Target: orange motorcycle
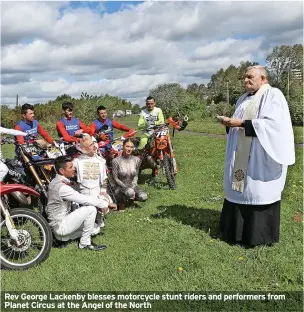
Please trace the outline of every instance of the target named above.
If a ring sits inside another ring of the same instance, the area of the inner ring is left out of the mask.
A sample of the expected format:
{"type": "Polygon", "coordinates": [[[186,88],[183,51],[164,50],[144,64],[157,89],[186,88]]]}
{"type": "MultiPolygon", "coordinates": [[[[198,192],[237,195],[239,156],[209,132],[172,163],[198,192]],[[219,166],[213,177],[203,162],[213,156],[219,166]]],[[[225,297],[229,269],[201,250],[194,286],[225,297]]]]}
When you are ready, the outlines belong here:
{"type": "Polygon", "coordinates": [[[144,169],[151,168],[152,170],[152,176],[156,177],[159,173],[159,169],[162,169],[164,174],[166,177],[169,189],[176,189],[176,175],[178,170],[177,168],[175,156],[170,136],[170,132],[169,125],[172,125],[174,130],[175,129],[179,131],[184,130],[187,125],[187,120],[179,121],[181,120],[175,119],[175,120],[170,117],[168,120],[168,123],[150,128],[145,130],[150,133],[150,137],[143,151],[139,156],[141,158],[141,162],[140,171],[144,169]]]}

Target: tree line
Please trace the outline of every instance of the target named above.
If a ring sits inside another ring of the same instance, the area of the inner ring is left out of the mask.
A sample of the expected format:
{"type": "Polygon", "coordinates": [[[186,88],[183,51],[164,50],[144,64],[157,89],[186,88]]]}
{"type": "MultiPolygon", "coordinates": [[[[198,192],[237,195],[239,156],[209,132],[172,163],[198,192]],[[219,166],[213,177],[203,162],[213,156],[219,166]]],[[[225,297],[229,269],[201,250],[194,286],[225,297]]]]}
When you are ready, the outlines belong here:
{"type": "MultiPolygon", "coordinates": [[[[258,65],[257,62],[244,61],[237,66],[231,65],[225,69],[222,68],[212,75],[210,81],[207,85],[194,83],[190,84],[185,88],[181,85],[177,83],[169,83],[158,85],[156,88],[149,90],[149,95],[154,96],[157,102],[157,106],[161,107],[166,117],[170,116],[187,114],[191,120],[204,118],[209,116],[212,117],[217,114],[231,116],[234,111],[234,106],[238,97],[245,92],[244,81],[245,69],[249,66],[258,65]]],[[[270,76],[270,84],[275,87],[279,88],[287,98],[293,123],[295,125],[303,125],[303,45],[297,44],[293,46],[284,45],[275,47],[273,50],[266,58],[267,69],[270,76]]],[[[97,95],[93,96],[83,92],[79,99],[72,98],[70,95],[64,94],[45,104],[35,104],[35,114],[38,120],[43,121],[44,124],[54,124],[61,117],[61,106],[64,101],[72,101],[75,106],[75,116],[81,117],[82,121],[89,124],[96,116],[96,108],[100,105],[104,105],[107,109],[110,116],[116,110],[131,110],[134,114],[139,113],[145,103],[132,105],[130,101],[106,94],[97,95]]],[[[5,125],[10,126],[20,119],[20,108],[9,109],[8,107],[2,105],[1,120],[5,125]]]]}
{"type": "MultiPolygon", "coordinates": [[[[226,70],[222,68],[212,75],[210,81],[207,85],[194,83],[189,85],[184,89],[180,84],[162,84],[149,92],[155,97],[159,106],[164,110],[167,115],[172,115],[178,111],[186,113],[193,119],[202,118],[208,116],[213,117],[217,114],[231,116],[234,111],[234,106],[238,98],[245,92],[244,79],[245,71],[248,66],[260,65],[256,62],[243,61],[239,66],[230,65],[226,70]]],[[[297,44],[293,46],[284,45],[275,47],[271,53],[266,57],[266,67],[270,77],[269,81],[272,86],[280,89],[287,99],[293,124],[303,126],[303,45],[297,44]]]]}

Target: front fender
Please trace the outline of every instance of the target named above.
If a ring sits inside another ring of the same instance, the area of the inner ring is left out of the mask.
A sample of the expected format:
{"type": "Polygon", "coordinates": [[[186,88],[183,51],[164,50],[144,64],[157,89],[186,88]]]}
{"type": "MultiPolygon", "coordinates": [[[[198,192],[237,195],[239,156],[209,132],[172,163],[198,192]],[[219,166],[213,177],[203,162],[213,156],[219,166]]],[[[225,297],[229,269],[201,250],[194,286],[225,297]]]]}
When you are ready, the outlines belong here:
{"type": "Polygon", "coordinates": [[[0,187],[0,195],[2,195],[10,193],[17,191],[28,194],[38,197],[40,196],[40,194],[31,188],[27,186],[20,184],[1,184],[0,187]]]}

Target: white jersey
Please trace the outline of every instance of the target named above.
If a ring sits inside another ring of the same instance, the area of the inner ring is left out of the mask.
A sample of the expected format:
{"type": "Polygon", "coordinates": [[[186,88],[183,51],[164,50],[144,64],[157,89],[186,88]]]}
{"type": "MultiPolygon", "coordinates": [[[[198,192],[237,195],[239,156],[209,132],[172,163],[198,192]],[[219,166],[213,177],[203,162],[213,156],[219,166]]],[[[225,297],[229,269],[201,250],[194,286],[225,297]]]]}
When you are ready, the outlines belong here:
{"type": "Polygon", "coordinates": [[[107,178],[106,169],[106,161],[98,155],[94,154],[94,156],[88,156],[87,154],[83,154],[73,160],[74,166],[77,172],[77,181],[80,185],[81,188],[85,188],[92,189],[97,187],[101,187],[101,186],[107,178]]]}
{"type": "Polygon", "coordinates": [[[141,114],[145,120],[147,125],[148,126],[146,127],[155,125],[155,122],[158,121],[159,115],[163,111],[159,108],[157,107],[153,107],[155,108],[151,111],[150,111],[147,109],[143,109],[141,113],[141,114]]]}

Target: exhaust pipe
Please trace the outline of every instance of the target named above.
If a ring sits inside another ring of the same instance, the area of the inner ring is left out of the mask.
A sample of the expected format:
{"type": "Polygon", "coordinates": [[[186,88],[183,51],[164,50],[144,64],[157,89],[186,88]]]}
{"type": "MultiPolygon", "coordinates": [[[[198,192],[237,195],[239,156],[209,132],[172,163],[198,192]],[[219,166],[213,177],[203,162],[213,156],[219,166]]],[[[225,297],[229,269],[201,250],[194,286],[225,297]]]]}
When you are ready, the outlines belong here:
{"type": "Polygon", "coordinates": [[[146,158],[149,165],[149,166],[153,169],[157,168],[157,164],[151,155],[148,155],[146,158]]]}
{"type": "Polygon", "coordinates": [[[28,197],[24,195],[25,194],[19,191],[15,191],[15,192],[10,193],[14,198],[16,201],[22,205],[26,205],[26,206],[31,204],[31,198],[29,195],[28,197]]]}

